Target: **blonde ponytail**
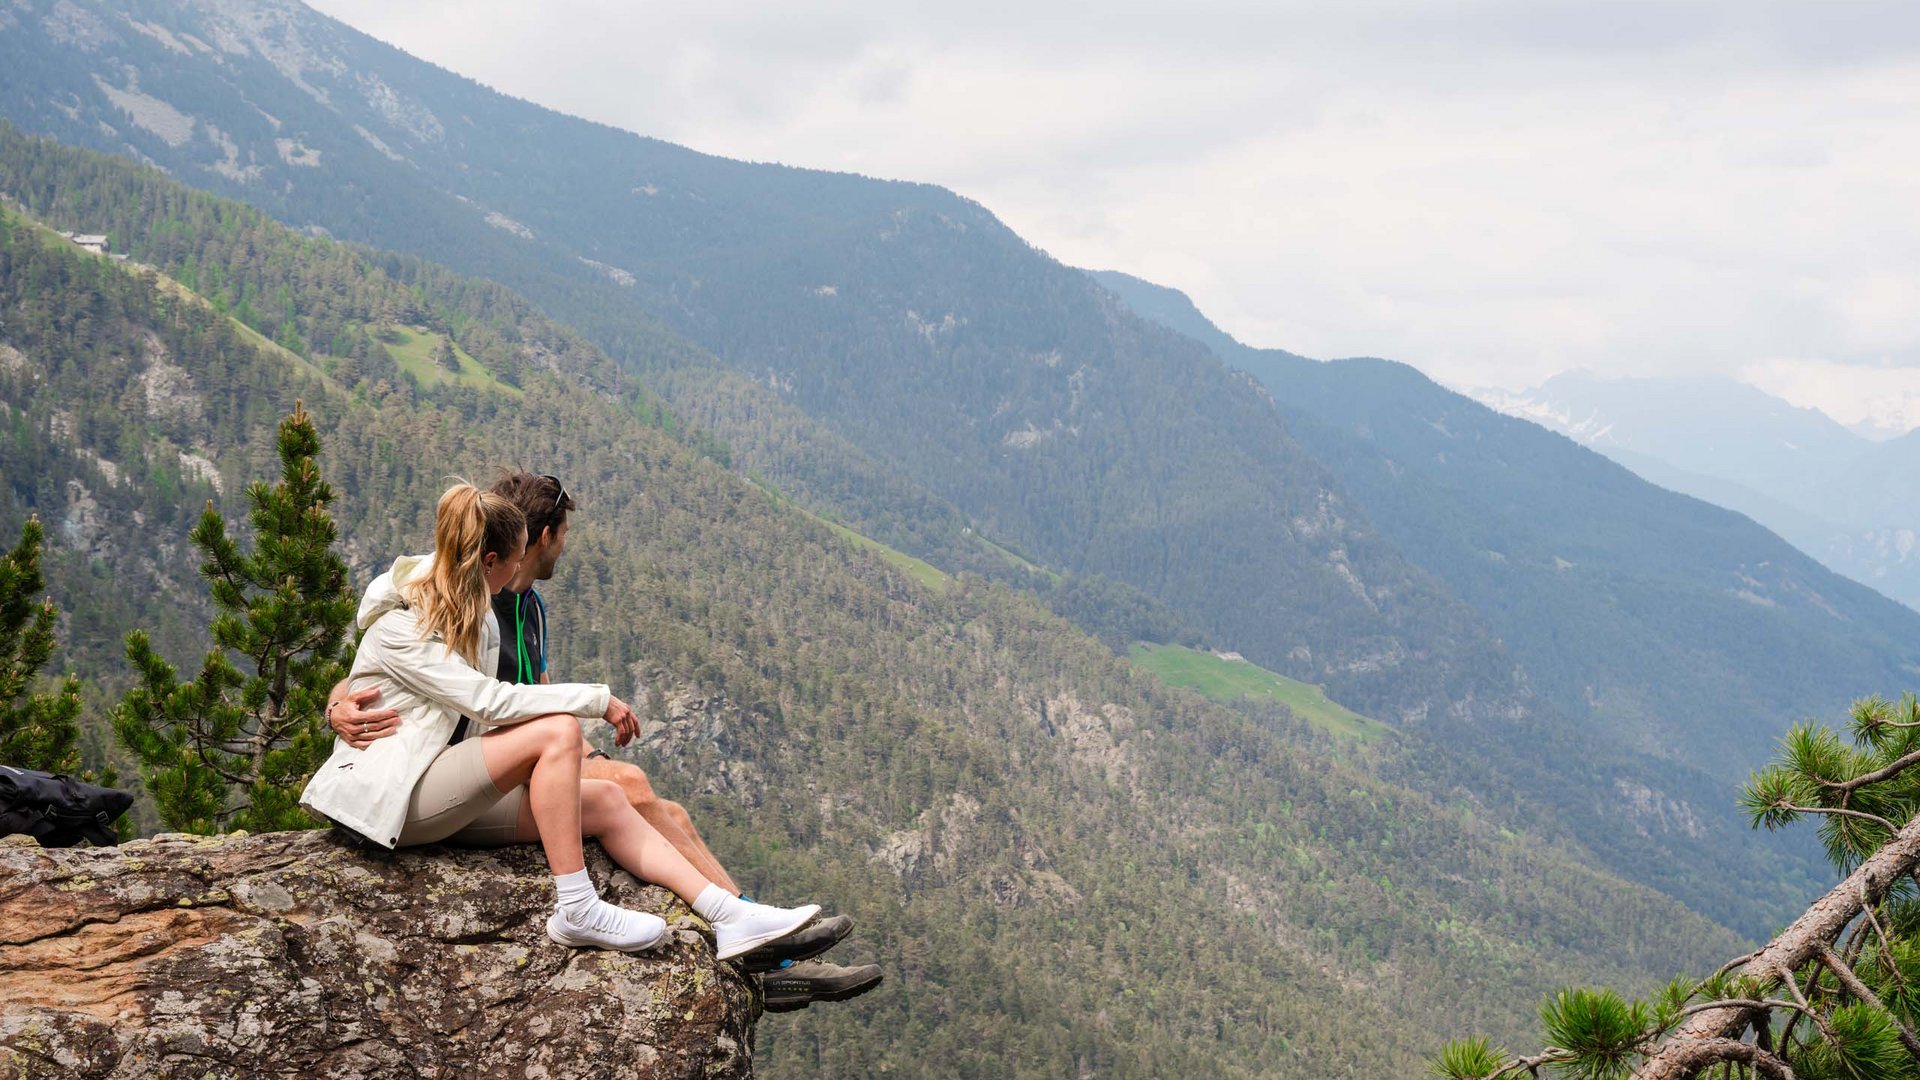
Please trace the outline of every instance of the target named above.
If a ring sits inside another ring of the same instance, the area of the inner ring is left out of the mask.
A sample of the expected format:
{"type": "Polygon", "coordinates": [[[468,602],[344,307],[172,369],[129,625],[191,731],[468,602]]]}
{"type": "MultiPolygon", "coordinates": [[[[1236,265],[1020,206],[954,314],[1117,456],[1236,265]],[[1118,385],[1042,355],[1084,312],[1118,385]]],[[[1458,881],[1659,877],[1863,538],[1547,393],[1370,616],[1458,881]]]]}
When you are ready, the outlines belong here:
{"type": "Polygon", "coordinates": [[[525,544],[525,515],[514,503],[460,481],[443,493],[436,508],[434,559],[431,576],[403,587],[408,603],[418,610],[423,634],[439,633],[451,649],[477,667],[482,624],[490,608],[483,557],[490,552],[508,558],[525,544]]]}

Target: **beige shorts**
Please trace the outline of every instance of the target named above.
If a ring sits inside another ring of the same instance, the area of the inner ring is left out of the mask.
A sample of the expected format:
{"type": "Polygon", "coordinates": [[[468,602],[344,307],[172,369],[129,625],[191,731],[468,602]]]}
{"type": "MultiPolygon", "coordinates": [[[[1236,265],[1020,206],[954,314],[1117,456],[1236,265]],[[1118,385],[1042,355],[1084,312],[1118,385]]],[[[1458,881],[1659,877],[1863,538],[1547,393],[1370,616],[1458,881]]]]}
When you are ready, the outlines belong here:
{"type": "Polygon", "coordinates": [[[447,747],[433,761],[412,792],[406,821],[397,842],[400,847],[447,841],[470,846],[501,846],[516,843],[520,810],[527,792],[523,785],[503,794],[493,783],[484,760],[481,738],[473,737],[447,747]]]}

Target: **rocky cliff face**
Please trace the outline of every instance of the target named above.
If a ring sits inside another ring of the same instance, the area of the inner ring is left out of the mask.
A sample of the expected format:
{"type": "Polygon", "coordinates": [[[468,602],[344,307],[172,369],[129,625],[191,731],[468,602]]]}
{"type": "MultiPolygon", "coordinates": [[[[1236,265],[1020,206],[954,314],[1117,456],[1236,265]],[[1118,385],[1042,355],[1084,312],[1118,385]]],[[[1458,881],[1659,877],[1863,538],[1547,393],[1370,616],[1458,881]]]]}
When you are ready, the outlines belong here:
{"type": "Polygon", "coordinates": [[[671,943],[641,955],[563,948],[544,937],[553,888],[537,846],[484,851],[432,847],[394,853],[358,848],[325,831],[214,838],[167,835],[114,848],[46,850],[20,838],[0,843],[0,1078],[193,1076],[464,1077],[748,1077],[752,1071],[753,990],[731,966],[717,963],[702,923],[664,890],[640,885],[591,848],[589,870],[611,900],[660,913],[674,926],[671,943]]]}

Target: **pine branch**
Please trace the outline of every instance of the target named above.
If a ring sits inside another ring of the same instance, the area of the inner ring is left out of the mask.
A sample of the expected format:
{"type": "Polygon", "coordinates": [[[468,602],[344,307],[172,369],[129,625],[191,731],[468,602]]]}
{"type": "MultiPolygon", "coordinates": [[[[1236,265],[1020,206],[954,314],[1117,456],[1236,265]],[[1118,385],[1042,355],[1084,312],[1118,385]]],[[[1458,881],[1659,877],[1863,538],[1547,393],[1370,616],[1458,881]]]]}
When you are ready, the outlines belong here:
{"type": "Polygon", "coordinates": [[[1897,776],[1913,765],[1920,764],[1920,749],[1907,754],[1880,769],[1860,775],[1845,781],[1832,781],[1813,776],[1814,781],[1824,787],[1845,793],[1897,776]]]}
{"type": "Polygon", "coordinates": [[[1681,1016],[1685,1017],[1709,1010],[1725,1008],[1736,1008],[1757,1011],[1766,1011],[1778,1008],[1792,1010],[1812,1017],[1816,1015],[1809,1005],[1799,1002],[1773,998],[1760,999],[1750,998],[1731,998],[1693,1004],[1681,1010],[1681,1016]]]}
{"type": "Polygon", "coordinates": [[[1572,1054],[1561,1048],[1549,1047],[1530,1057],[1521,1057],[1513,1059],[1494,1072],[1488,1074],[1478,1080],[1494,1080],[1523,1071],[1537,1078],[1541,1067],[1559,1064],[1571,1060],[1572,1054]]]}
{"type": "Polygon", "coordinates": [[[1781,800],[1774,804],[1778,809],[1789,812],[1817,815],[1826,815],[1868,820],[1883,827],[1890,833],[1897,831],[1897,827],[1887,819],[1867,812],[1848,809],[1841,807],[1812,807],[1794,804],[1781,800]]]}
{"type": "MultiPolygon", "coordinates": [[[[1747,1065],[1771,1080],[1797,1080],[1796,1075],[1783,1059],[1756,1046],[1730,1037],[1713,1037],[1682,1044],[1670,1057],[1672,1071],[1661,1075],[1690,1078],[1715,1064],[1738,1063],[1747,1065]]],[[[1643,1072],[1635,1075],[1649,1075],[1643,1072]]]]}
{"type": "Polygon", "coordinates": [[[232,772],[215,760],[209,757],[206,743],[201,743],[195,746],[195,754],[205,767],[218,775],[229,784],[245,784],[248,780],[245,776],[232,772]]]}
{"type": "MultiPolygon", "coordinates": [[[[1780,976],[1787,989],[1793,996],[1800,1010],[1819,1030],[1823,1038],[1830,1041],[1834,1039],[1834,1033],[1826,1018],[1812,1008],[1808,994],[1802,991],[1792,973],[1788,971],[1781,971],[1780,976]]],[[[1809,977],[1809,991],[1818,989],[1818,974],[1817,970],[1809,977]]]]}
{"type": "Polygon", "coordinates": [[[1782,1047],[1789,1047],[1793,1045],[1793,1038],[1795,1029],[1801,1019],[1805,1016],[1813,1020],[1817,1027],[1819,1023],[1818,1018],[1800,1010],[1804,1008],[1805,996],[1795,987],[1793,992],[1796,1000],[1795,1010],[1788,1020],[1781,1034],[1779,1042],[1782,1047]]]}
{"type": "MultiPolygon", "coordinates": [[[[1821,948],[1830,948],[1868,903],[1876,902],[1898,881],[1920,867],[1920,817],[1908,822],[1843,880],[1741,966],[1745,972],[1778,978],[1787,983],[1796,997],[1804,999],[1790,974],[1818,958],[1821,948]]],[[[1713,1055],[1713,1047],[1750,1046],[1736,1041],[1749,1022],[1750,1008],[1724,1007],[1699,1011],[1667,1038],[1634,1073],[1639,1080],[1686,1080],[1708,1064],[1721,1061],[1740,1061],[1753,1064],[1768,1076],[1791,1076],[1790,1072],[1770,1072],[1768,1064],[1748,1058],[1713,1055]]]]}
{"type": "Polygon", "coordinates": [[[1821,963],[1836,976],[1849,993],[1887,1015],[1895,1025],[1902,1043],[1917,1062],[1920,1062],[1920,1040],[1903,1020],[1886,1007],[1876,994],[1826,945],[1821,945],[1818,955],[1821,963]]]}
{"type": "MultiPolygon", "coordinates": [[[[1881,959],[1901,989],[1905,990],[1907,986],[1907,979],[1895,960],[1890,941],[1875,912],[1875,905],[1867,903],[1863,895],[1862,906],[1865,924],[1872,928],[1877,937],[1881,959]]],[[[1857,953],[1855,958],[1849,958],[1849,967],[1857,958],[1857,953]]]]}

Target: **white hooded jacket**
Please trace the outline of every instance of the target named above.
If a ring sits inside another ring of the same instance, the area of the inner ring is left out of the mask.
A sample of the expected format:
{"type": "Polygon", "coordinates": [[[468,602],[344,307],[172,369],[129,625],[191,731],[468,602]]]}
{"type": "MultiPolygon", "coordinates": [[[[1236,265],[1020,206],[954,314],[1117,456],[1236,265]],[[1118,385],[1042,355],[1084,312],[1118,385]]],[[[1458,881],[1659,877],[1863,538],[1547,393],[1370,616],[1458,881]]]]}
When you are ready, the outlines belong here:
{"type": "MultiPolygon", "coordinates": [[[[483,726],[500,726],[554,713],[596,718],[605,715],[611,693],[605,684],[518,685],[501,682],[471,665],[437,635],[423,636],[416,614],[406,607],[402,587],[430,575],[433,556],[400,558],[369,586],[358,611],[357,625],[365,631],[349,671],[349,688],[380,687],[380,705],[399,712],[397,731],[359,751],[338,738],[332,755],[304,789],[300,804],[388,848],[395,847],[407,814],[412,791],[435,757],[446,748],[462,714],[483,726]]],[[[490,610],[483,624],[479,655],[491,662],[499,652],[499,626],[490,610]]]]}

